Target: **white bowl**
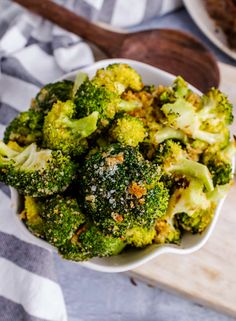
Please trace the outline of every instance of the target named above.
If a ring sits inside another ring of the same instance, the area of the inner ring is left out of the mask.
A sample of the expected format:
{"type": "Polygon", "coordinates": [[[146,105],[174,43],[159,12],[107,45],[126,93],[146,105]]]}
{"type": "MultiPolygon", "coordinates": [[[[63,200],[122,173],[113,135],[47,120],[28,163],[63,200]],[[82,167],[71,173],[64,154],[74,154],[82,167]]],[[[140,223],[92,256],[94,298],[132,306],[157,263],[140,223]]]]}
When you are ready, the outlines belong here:
{"type": "MultiPolygon", "coordinates": [[[[197,234],[193,235],[186,232],[183,236],[182,241],[180,246],[171,244],[159,245],[154,244],[142,249],[134,249],[112,257],[98,258],[94,258],[86,262],[76,263],[74,264],[80,264],[91,269],[103,272],[121,272],[133,269],[164,253],[188,254],[198,250],[207,242],[214,228],[219,216],[224,199],[222,199],[217,206],[213,220],[206,230],[201,234],[197,234]]],[[[91,77],[95,74],[97,69],[101,68],[113,63],[127,63],[137,71],[142,77],[144,84],[161,84],[167,86],[171,84],[175,78],[175,76],[166,72],[146,64],[132,60],[122,59],[106,59],[79,70],[86,72],[91,77]]],[[[20,196],[15,189],[11,188],[11,195],[13,211],[12,212],[20,230],[24,235],[25,238],[30,242],[49,250],[56,251],[55,247],[31,234],[19,217],[19,213],[22,206],[20,196]]],[[[67,79],[74,80],[78,70],[64,76],[62,79],[67,79]]],[[[194,91],[199,92],[196,88],[190,86],[194,91]]]]}

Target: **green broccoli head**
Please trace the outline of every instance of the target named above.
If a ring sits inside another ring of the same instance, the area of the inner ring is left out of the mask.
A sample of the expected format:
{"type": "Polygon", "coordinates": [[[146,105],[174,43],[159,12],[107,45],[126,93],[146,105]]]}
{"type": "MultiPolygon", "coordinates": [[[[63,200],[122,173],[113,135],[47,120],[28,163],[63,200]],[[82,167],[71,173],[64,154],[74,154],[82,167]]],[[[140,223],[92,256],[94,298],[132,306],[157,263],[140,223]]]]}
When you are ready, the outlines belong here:
{"type": "Polygon", "coordinates": [[[38,237],[43,238],[45,237],[45,225],[43,220],[41,216],[42,209],[41,205],[43,205],[37,199],[30,196],[25,196],[24,199],[24,208],[20,215],[20,218],[24,221],[27,226],[27,227],[32,233],[38,237]]]}
{"type": "Polygon", "coordinates": [[[54,103],[56,103],[58,100],[64,102],[71,99],[73,94],[73,89],[74,83],[71,81],[67,80],[63,80],[55,83],[48,84],[42,88],[36,96],[31,105],[31,109],[33,109],[42,113],[47,114],[51,109],[54,103]]]}
{"type": "Polygon", "coordinates": [[[88,80],[83,82],[79,88],[75,96],[75,103],[77,107],[77,117],[84,117],[89,115],[94,112],[98,112],[100,120],[104,123],[104,125],[108,124],[108,121],[114,118],[116,111],[116,107],[119,100],[118,96],[104,87],[101,87],[95,84],[88,80]]]}
{"type": "Polygon", "coordinates": [[[167,243],[180,244],[181,240],[181,232],[176,225],[173,218],[158,219],[155,226],[156,234],[155,232],[154,242],[157,244],[163,244],[167,243]]]}
{"type": "Polygon", "coordinates": [[[118,236],[125,236],[127,230],[137,226],[142,227],[151,228],[154,224],[157,217],[161,217],[165,212],[167,207],[169,196],[168,191],[162,182],[159,182],[160,176],[160,171],[159,167],[144,160],[142,156],[135,148],[128,146],[123,146],[116,144],[105,148],[88,156],[81,171],[81,188],[83,195],[85,204],[85,208],[99,227],[107,233],[113,233],[118,236]]]}
{"type": "Polygon", "coordinates": [[[195,178],[191,178],[185,186],[176,189],[174,193],[171,196],[167,212],[167,217],[173,218],[177,221],[177,225],[182,229],[194,233],[200,233],[204,231],[208,226],[213,218],[215,209],[217,204],[219,200],[218,196],[219,192],[214,190],[214,191],[208,193],[204,192],[204,185],[200,180],[195,178]]]}
{"type": "Polygon", "coordinates": [[[182,148],[180,144],[171,140],[166,140],[158,146],[155,157],[154,161],[162,167],[165,173],[174,175],[175,176],[187,176],[199,178],[203,183],[208,191],[212,191],[214,189],[211,174],[206,166],[195,161],[188,159],[188,155],[182,148]]]}
{"type": "Polygon", "coordinates": [[[163,88],[160,94],[159,100],[161,104],[170,103],[172,103],[176,101],[176,99],[181,98],[187,98],[187,94],[188,96],[191,92],[189,88],[188,89],[188,85],[182,77],[178,76],[174,81],[172,85],[173,86],[163,88]]]}
{"type": "MultiPolygon", "coordinates": [[[[209,144],[213,144],[217,143],[223,145],[227,145],[229,140],[229,131],[225,124],[222,127],[222,131],[218,132],[217,128],[203,126],[202,116],[199,111],[198,113],[192,103],[188,102],[183,98],[179,98],[173,103],[167,103],[162,106],[161,109],[165,116],[166,117],[165,124],[177,130],[182,130],[185,134],[194,139],[198,139],[208,143],[209,144]]],[[[212,116],[208,114],[209,118],[204,121],[207,123],[212,116]]],[[[218,117],[217,115],[214,117],[218,117]]]]}
{"type": "Polygon", "coordinates": [[[19,145],[24,146],[30,145],[30,144],[35,142],[36,144],[40,145],[42,140],[42,130],[44,118],[42,113],[40,113],[34,110],[30,110],[25,112],[20,113],[7,127],[4,134],[4,141],[6,144],[10,141],[17,142],[19,145]]]}
{"type": "Polygon", "coordinates": [[[139,145],[138,144],[142,142],[146,136],[146,130],[142,121],[139,119],[135,117],[125,114],[120,117],[116,119],[110,131],[110,134],[114,141],[121,143],[123,145],[127,145],[135,147],[139,145]]]}
{"type": "Polygon", "coordinates": [[[199,116],[203,123],[202,127],[209,131],[217,132],[221,130],[226,126],[232,124],[233,120],[233,105],[229,101],[226,95],[222,93],[219,89],[213,88],[206,94],[202,98],[202,107],[199,112],[199,116]]]}
{"type": "Polygon", "coordinates": [[[106,87],[110,91],[120,95],[127,89],[129,88],[135,91],[140,91],[143,87],[141,76],[131,67],[127,64],[116,63],[108,66],[109,67],[99,69],[96,73],[95,77],[91,81],[101,87],[106,87]]]}
{"type": "Polygon", "coordinates": [[[141,103],[136,100],[127,101],[123,99],[116,93],[110,90],[103,86],[99,86],[97,83],[88,80],[83,82],[76,93],[74,101],[77,107],[77,117],[84,117],[90,114],[95,111],[99,113],[99,121],[100,127],[106,127],[115,116],[118,111],[130,111],[139,107],[141,103]]]}
{"type": "Polygon", "coordinates": [[[67,197],[59,195],[55,195],[46,199],[41,199],[42,204],[41,206],[42,210],[41,215],[45,222],[46,227],[45,230],[45,239],[50,243],[58,247],[66,243],[74,234],[85,221],[85,216],[81,211],[79,207],[76,199],[68,196],[67,197]]]}
{"type": "Polygon", "coordinates": [[[192,138],[201,140],[209,144],[213,144],[217,143],[223,146],[229,142],[229,134],[228,125],[232,123],[233,118],[232,111],[232,106],[228,101],[226,96],[216,89],[212,89],[205,95],[201,98],[190,90],[187,86],[187,84],[183,85],[183,82],[178,77],[173,86],[166,89],[161,93],[159,99],[161,103],[161,110],[166,118],[163,121],[164,124],[177,130],[181,130],[187,135],[192,138]]]}
{"type": "Polygon", "coordinates": [[[87,223],[79,229],[75,235],[67,242],[63,246],[59,247],[59,252],[64,258],[69,259],[75,261],[83,261],[93,257],[102,257],[118,255],[121,251],[125,248],[126,244],[121,238],[117,238],[111,235],[106,235],[101,232],[96,226],[90,223],[87,223]]]}
{"type": "Polygon", "coordinates": [[[32,233],[44,239],[51,244],[57,247],[64,245],[68,240],[70,240],[75,233],[85,221],[85,217],[82,213],[79,207],[76,199],[68,196],[56,195],[45,198],[34,198],[29,196],[25,196],[24,210],[21,214],[21,216],[32,233]]]}
{"type": "Polygon", "coordinates": [[[215,205],[204,210],[195,211],[191,216],[186,213],[180,213],[176,214],[176,219],[178,223],[179,227],[185,231],[191,232],[192,234],[201,233],[208,227],[213,218],[215,209],[215,205]]]}
{"type": "Polygon", "coordinates": [[[213,145],[207,148],[202,155],[202,161],[208,168],[212,176],[214,186],[219,185],[229,184],[233,177],[233,173],[232,164],[233,157],[236,151],[235,142],[231,142],[228,146],[223,149],[219,149],[219,145],[213,145]]]}
{"type": "Polygon", "coordinates": [[[149,229],[144,227],[136,226],[135,227],[128,229],[124,237],[127,243],[128,244],[129,244],[136,247],[144,247],[152,243],[156,234],[155,229],[154,227],[153,227],[149,229]]]}
{"type": "Polygon", "coordinates": [[[58,101],[58,102],[54,104],[51,110],[45,118],[43,129],[43,143],[45,147],[50,148],[54,150],[61,150],[65,154],[69,154],[73,156],[77,156],[83,153],[86,149],[88,144],[86,138],[92,134],[97,128],[98,112],[95,111],[88,116],[80,119],[74,119],[75,111],[75,104],[71,101],[62,102],[58,101]]]}
{"type": "Polygon", "coordinates": [[[75,177],[77,167],[71,160],[69,156],[65,156],[59,151],[52,151],[47,149],[43,150],[37,150],[37,146],[33,143],[21,151],[14,150],[0,141],[0,180],[6,184],[14,187],[22,194],[36,197],[49,195],[64,191],[68,187],[75,177]]]}

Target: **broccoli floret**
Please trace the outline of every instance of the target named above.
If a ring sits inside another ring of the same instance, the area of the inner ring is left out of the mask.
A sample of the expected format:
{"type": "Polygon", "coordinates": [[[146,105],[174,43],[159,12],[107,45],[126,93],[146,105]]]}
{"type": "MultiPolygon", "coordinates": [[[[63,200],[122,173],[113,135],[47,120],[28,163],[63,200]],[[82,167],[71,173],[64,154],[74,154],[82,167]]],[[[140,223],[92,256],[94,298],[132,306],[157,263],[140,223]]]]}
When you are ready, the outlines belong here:
{"type": "Polygon", "coordinates": [[[207,209],[194,212],[190,217],[187,213],[178,213],[176,216],[177,221],[180,227],[184,230],[193,233],[191,234],[201,233],[206,229],[212,220],[214,213],[215,207],[211,207],[207,209]]]}
{"type": "Polygon", "coordinates": [[[40,146],[42,139],[42,133],[43,121],[44,119],[43,114],[33,110],[30,110],[25,112],[20,113],[7,127],[4,134],[4,141],[6,144],[10,141],[16,141],[19,145],[24,146],[29,145],[34,142],[40,146]]]}
{"type": "Polygon", "coordinates": [[[136,247],[143,247],[148,245],[152,243],[156,234],[155,229],[154,227],[150,229],[148,229],[144,227],[134,227],[132,228],[127,230],[125,237],[125,239],[127,243],[136,247]]]}
{"type": "Polygon", "coordinates": [[[195,107],[190,103],[183,98],[179,98],[173,103],[169,103],[162,105],[161,109],[164,114],[166,118],[167,125],[173,128],[178,130],[182,130],[185,134],[194,139],[198,139],[206,142],[210,144],[218,143],[223,145],[228,143],[229,139],[229,131],[227,127],[222,128],[221,132],[210,130],[206,127],[202,128],[203,123],[199,112],[196,112],[195,107]]]}
{"type": "Polygon", "coordinates": [[[64,258],[76,261],[83,261],[93,257],[101,257],[118,255],[121,251],[125,248],[126,244],[121,238],[116,238],[111,235],[106,235],[101,232],[96,226],[90,223],[85,225],[79,230],[78,230],[77,234],[72,237],[70,241],[69,241],[59,248],[59,251],[64,258]]]}
{"type": "Polygon", "coordinates": [[[69,154],[73,156],[78,156],[86,150],[88,144],[87,143],[86,137],[90,136],[97,128],[98,112],[94,112],[88,116],[80,119],[74,119],[75,111],[75,104],[71,101],[62,102],[58,101],[58,102],[54,104],[51,110],[45,118],[43,129],[43,142],[45,147],[50,148],[54,150],[61,150],[65,154],[69,154]]]}
{"type": "Polygon", "coordinates": [[[76,200],[71,197],[64,197],[60,195],[56,195],[46,199],[47,200],[41,200],[42,204],[41,206],[42,210],[41,215],[45,222],[46,227],[45,232],[45,239],[50,243],[58,247],[66,243],[74,234],[85,221],[85,216],[81,211],[76,200]]]}
{"type": "Polygon", "coordinates": [[[69,156],[65,156],[59,151],[52,151],[48,149],[42,150],[37,150],[37,147],[34,143],[19,152],[9,147],[0,140],[0,180],[6,184],[15,187],[20,193],[35,197],[49,195],[64,191],[70,184],[75,177],[76,170],[77,166],[72,162],[69,156]]]}
{"type": "Polygon", "coordinates": [[[176,244],[180,244],[181,240],[181,231],[175,226],[173,218],[165,218],[167,219],[157,220],[157,222],[155,228],[156,229],[156,233],[154,238],[154,242],[158,244],[172,243],[176,244]]]}
{"type": "Polygon", "coordinates": [[[210,201],[208,200],[207,195],[203,190],[204,186],[201,180],[194,178],[189,178],[188,183],[184,186],[176,189],[174,193],[171,195],[167,212],[167,217],[173,217],[177,213],[187,212],[189,216],[193,215],[196,211],[208,209],[210,205],[210,201]]]}
{"type": "Polygon", "coordinates": [[[113,125],[110,131],[111,136],[115,141],[120,143],[124,145],[127,145],[135,147],[141,142],[143,141],[146,135],[146,130],[143,123],[140,119],[125,114],[118,118],[113,125]]]}
{"type": "Polygon", "coordinates": [[[99,257],[116,255],[120,253],[124,248],[126,244],[121,238],[116,238],[111,235],[105,235],[100,231],[99,231],[97,227],[93,225],[91,225],[83,232],[78,237],[79,241],[86,252],[91,252],[93,256],[97,256],[99,257]]]}
{"type": "Polygon", "coordinates": [[[94,221],[101,229],[107,233],[113,233],[118,236],[125,236],[127,230],[137,226],[149,229],[153,226],[157,217],[161,217],[165,212],[167,207],[169,196],[168,191],[162,182],[159,182],[160,176],[160,170],[158,166],[149,162],[144,160],[142,156],[135,148],[128,146],[123,147],[118,144],[113,144],[87,157],[81,171],[81,189],[83,193],[85,208],[92,217],[94,221]]]}
{"type": "Polygon", "coordinates": [[[140,106],[139,102],[135,101],[126,101],[120,98],[120,96],[104,87],[100,86],[93,82],[88,80],[83,83],[79,88],[77,92],[74,100],[77,107],[77,117],[83,117],[87,116],[93,112],[99,112],[100,126],[103,127],[107,126],[112,119],[114,118],[117,111],[125,111],[134,109],[140,106]]]}
{"type": "Polygon", "coordinates": [[[71,81],[67,80],[63,80],[55,83],[48,84],[42,88],[41,89],[33,101],[32,100],[31,108],[42,113],[47,114],[51,109],[54,103],[56,103],[58,100],[64,102],[71,99],[73,95],[73,89],[74,83],[71,81]]]}
{"type": "Polygon", "coordinates": [[[191,160],[187,158],[187,154],[182,148],[180,144],[171,140],[166,140],[165,142],[161,143],[158,147],[154,161],[158,164],[163,168],[164,172],[168,174],[171,173],[175,175],[187,176],[199,178],[203,183],[208,191],[212,191],[214,189],[212,180],[210,172],[206,166],[195,161],[191,160]]]}
{"type": "Polygon", "coordinates": [[[88,80],[83,82],[79,88],[77,92],[74,100],[77,107],[78,118],[84,117],[89,115],[94,112],[99,112],[99,118],[104,122],[114,118],[116,111],[116,106],[119,99],[114,93],[110,91],[103,87],[99,87],[98,85],[92,83],[92,82],[88,80]]]}
{"type": "Polygon", "coordinates": [[[136,91],[140,91],[143,87],[143,85],[141,77],[133,68],[126,64],[115,63],[108,66],[108,67],[97,70],[95,77],[91,81],[101,87],[106,87],[110,91],[120,95],[128,88],[136,91]]]}
{"type": "Polygon", "coordinates": [[[188,140],[187,136],[180,130],[178,130],[168,127],[162,127],[154,134],[152,140],[150,141],[156,145],[157,145],[168,139],[173,139],[181,141],[185,144],[188,140]]]}
{"type": "Polygon", "coordinates": [[[46,198],[34,198],[29,196],[25,196],[25,204],[23,212],[21,213],[21,217],[25,222],[30,231],[34,234],[44,239],[54,246],[59,247],[63,245],[72,238],[75,233],[85,221],[85,217],[82,213],[75,198],[57,195],[46,198]]]}
{"type": "Polygon", "coordinates": [[[159,100],[161,103],[162,104],[168,103],[172,103],[176,101],[176,99],[180,98],[184,98],[191,93],[190,88],[189,90],[188,85],[182,77],[178,76],[174,81],[172,86],[162,88],[159,98],[159,100]]]}
{"type": "Polygon", "coordinates": [[[186,84],[184,87],[178,80],[178,85],[174,86],[163,91],[160,96],[161,106],[161,110],[164,114],[166,118],[163,122],[174,129],[181,130],[187,135],[194,139],[199,139],[208,143],[211,144],[217,143],[222,145],[227,145],[229,138],[229,131],[227,126],[232,123],[233,118],[232,111],[232,106],[225,95],[218,90],[213,88],[196,103],[192,96],[195,94],[189,90],[186,84]]]}
{"type": "Polygon", "coordinates": [[[198,114],[200,118],[203,123],[202,127],[208,131],[218,132],[222,130],[226,126],[232,124],[233,120],[233,105],[229,101],[226,95],[219,90],[214,88],[212,88],[207,94],[202,97],[202,107],[198,114]]]}
{"type": "Polygon", "coordinates": [[[42,211],[41,204],[41,203],[37,201],[38,200],[34,198],[29,196],[25,196],[24,201],[24,209],[21,213],[20,215],[21,219],[25,221],[27,227],[32,233],[38,237],[43,238],[45,237],[45,227],[44,222],[41,216],[40,215],[42,211]]]}
{"type": "Polygon", "coordinates": [[[228,183],[232,180],[233,176],[232,161],[234,155],[236,151],[235,142],[231,142],[227,147],[221,150],[218,146],[213,145],[207,148],[203,154],[202,155],[202,161],[208,168],[212,176],[214,186],[219,185],[223,185],[228,183]]]}
{"type": "Polygon", "coordinates": [[[167,217],[173,217],[176,219],[178,226],[184,230],[194,233],[200,233],[204,231],[208,226],[213,218],[215,209],[217,204],[219,200],[219,196],[222,197],[222,192],[219,190],[214,190],[209,193],[205,193],[203,190],[204,187],[201,181],[195,178],[191,178],[188,182],[188,185],[184,187],[176,189],[176,190],[171,196],[167,212],[167,217]]]}

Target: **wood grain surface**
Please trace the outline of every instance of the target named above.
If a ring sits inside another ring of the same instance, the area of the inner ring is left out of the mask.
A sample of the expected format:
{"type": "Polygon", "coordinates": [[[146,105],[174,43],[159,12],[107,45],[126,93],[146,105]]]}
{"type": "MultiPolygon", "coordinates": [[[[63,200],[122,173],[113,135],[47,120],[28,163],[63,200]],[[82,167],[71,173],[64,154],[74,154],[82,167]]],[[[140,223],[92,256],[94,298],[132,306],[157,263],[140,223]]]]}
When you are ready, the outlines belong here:
{"type": "MultiPolygon", "coordinates": [[[[179,293],[195,301],[236,317],[236,185],[235,183],[226,199],[219,219],[212,235],[206,245],[201,249],[193,254],[180,256],[171,254],[164,254],[144,265],[134,270],[131,274],[151,284],[156,285],[168,290],[179,293]]],[[[219,64],[221,75],[221,80],[220,87],[224,92],[228,94],[235,107],[234,115],[236,116],[236,93],[235,89],[236,83],[236,68],[225,64],[219,64]]],[[[236,120],[232,128],[232,132],[236,134],[236,120]]]]}
{"type": "Polygon", "coordinates": [[[13,0],[28,9],[47,19],[95,44],[99,47],[111,58],[126,58],[141,61],[175,74],[183,76],[187,81],[204,92],[211,87],[217,87],[219,83],[219,71],[215,59],[208,49],[196,38],[191,35],[181,31],[169,29],[156,29],[130,33],[126,33],[116,32],[102,28],[94,24],[57,4],[50,0],[33,1],[31,0],[13,0]]]}

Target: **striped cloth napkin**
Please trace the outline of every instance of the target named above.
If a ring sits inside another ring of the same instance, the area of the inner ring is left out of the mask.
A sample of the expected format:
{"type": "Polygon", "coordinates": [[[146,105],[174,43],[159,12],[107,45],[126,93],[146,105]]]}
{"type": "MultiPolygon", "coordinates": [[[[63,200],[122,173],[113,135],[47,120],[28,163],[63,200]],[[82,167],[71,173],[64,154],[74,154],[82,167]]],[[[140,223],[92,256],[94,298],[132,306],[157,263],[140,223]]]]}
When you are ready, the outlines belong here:
{"type": "MultiPolygon", "coordinates": [[[[78,37],[40,18],[28,13],[24,10],[6,0],[1,0],[0,5],[0,139],[2,138],[6,125],[20,112],[28,109],[31,100],[43,85],[53,81],[70,71],[92,63],[94,59],[91,49],[78,37]]],[[[18,230],[12,214],[8,188],[0,183],[0,321],[39,321],[45,320],[66,321],[67,317],[62,291],[57,281],[54,269],[52,253],[28,241],[18,230]]],[[[168,0],[163,1],[149,0],[130,1],[122,0],[67,0],[66,6],[93,20],[98,20],[123,27],[139,23],[156,15],[163,14],[179,5],[180,1],[168,0]],[[133,7],[131,16],[129,12],[129,7],[133,7]]]]}

